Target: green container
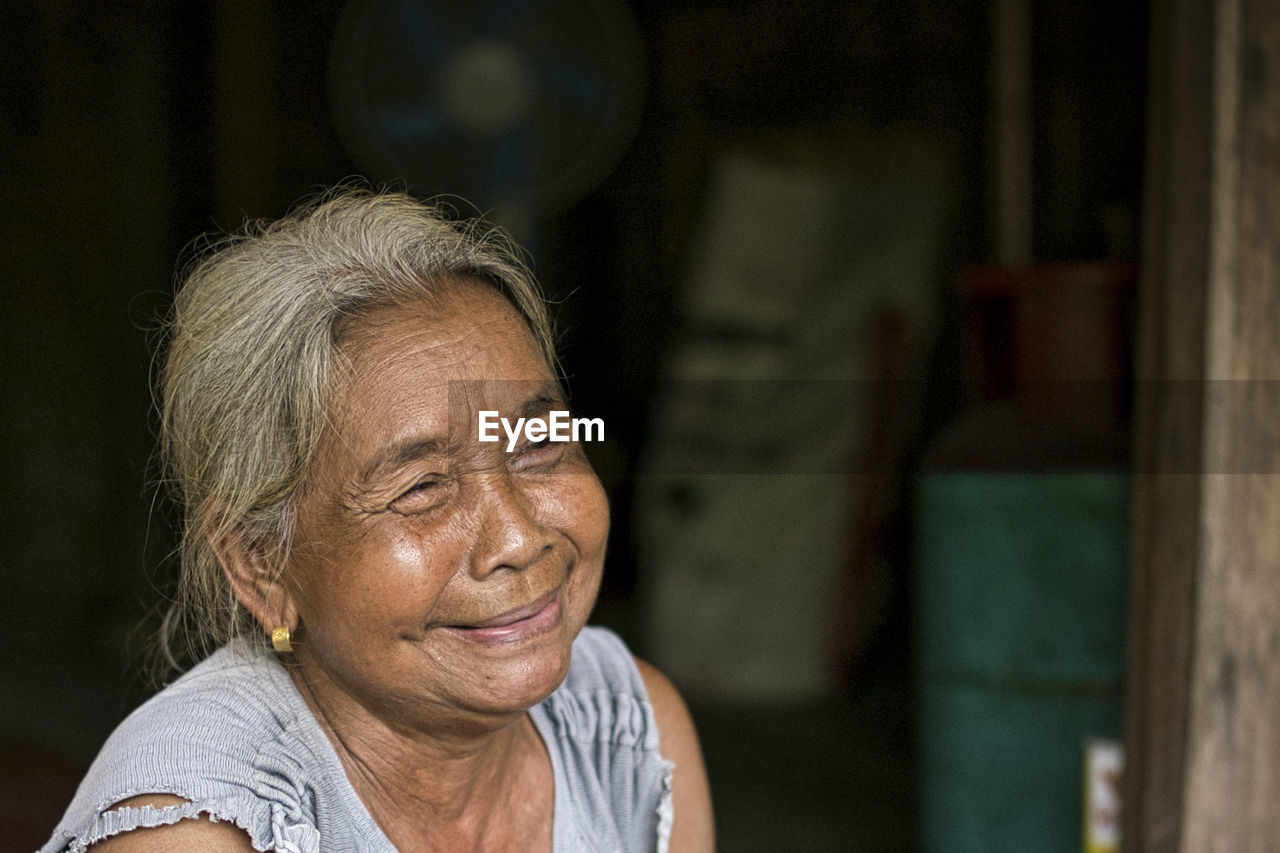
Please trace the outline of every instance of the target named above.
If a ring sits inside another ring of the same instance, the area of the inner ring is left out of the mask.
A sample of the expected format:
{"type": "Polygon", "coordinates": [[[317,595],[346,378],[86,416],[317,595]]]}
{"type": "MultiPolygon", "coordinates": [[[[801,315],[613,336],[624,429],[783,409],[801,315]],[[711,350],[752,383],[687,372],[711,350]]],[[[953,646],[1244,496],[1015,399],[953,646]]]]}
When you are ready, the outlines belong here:
{"type": "Polygon", "coordinates": [[[919,695],[919,753],[922,835],[927,851],[1078,853],[1082,848],[1082,752],[1087,737],[1119,737],[1128,581],[1129,481],[1127,474],[1107,471],[1052,473],[928,473],[921,478],[917,499],[913,609],[919,695]]]}

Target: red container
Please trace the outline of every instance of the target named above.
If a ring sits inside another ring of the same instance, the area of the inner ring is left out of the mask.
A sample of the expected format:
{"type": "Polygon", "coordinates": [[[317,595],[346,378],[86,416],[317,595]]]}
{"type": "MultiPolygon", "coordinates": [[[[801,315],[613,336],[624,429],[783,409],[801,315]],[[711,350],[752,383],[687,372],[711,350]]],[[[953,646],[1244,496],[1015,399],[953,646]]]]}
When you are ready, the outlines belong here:
{"type": "Polygon", "coordinates": [[[1115,430],[1127,421],[1127,389],[1131,371],[1131,320],[1138,265],[1130,262],[1063,262],[1018,269],[975,267],[962,272],[957,285],[964,298],[965,349],[969,356],[967,383],[976,404],[1012,399],[1031,422],[1087,432],[1115,430]]]}

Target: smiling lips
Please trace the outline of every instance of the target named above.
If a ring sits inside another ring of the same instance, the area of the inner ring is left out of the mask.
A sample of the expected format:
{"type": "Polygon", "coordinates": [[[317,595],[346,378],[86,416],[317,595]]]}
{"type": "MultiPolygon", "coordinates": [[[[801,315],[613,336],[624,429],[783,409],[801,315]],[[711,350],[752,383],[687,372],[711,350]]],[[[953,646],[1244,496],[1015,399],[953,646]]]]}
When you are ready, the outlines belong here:
{"type": "Polygon", "coordinates": [[[518,642],[546,633],[560,623],[561,611],[558,588],[527,605],[507,612],[491,619],[469,625],[459,625],[445,626],[445,630],[484,645],[499,645],[518,642]]]}

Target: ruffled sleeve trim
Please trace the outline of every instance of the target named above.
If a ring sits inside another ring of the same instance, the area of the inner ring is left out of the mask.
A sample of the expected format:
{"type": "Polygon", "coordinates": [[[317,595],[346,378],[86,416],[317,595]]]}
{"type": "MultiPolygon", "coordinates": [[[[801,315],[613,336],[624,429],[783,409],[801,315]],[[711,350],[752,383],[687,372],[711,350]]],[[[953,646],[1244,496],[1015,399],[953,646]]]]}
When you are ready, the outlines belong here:
{"type": "Polygon", "coordinates": [[[674,763],[664,758],[661,762],[661,782],[662,788],[659,801],[656,809],[657,821],[657,853],[668,853],[669,843],[674,813],[673,796],[673,783],[674,763]]]}
{"type": "Polygon", "coordinates": [[[268,808],[264,802],[237,798],[200,800],[159,807],[149,805],[117,807],[100,812],[84,831],[66,841],[60,849],[69,853],[84,853],[89,847],[115,835],[139,829],[172,825],[182,820],[206,817],[215,822],[231,823],[246,832],[255,850],[283,853],[318,853],[320,837],[314,826],[289,819],[285,809],[274,804],[268,808]]]}

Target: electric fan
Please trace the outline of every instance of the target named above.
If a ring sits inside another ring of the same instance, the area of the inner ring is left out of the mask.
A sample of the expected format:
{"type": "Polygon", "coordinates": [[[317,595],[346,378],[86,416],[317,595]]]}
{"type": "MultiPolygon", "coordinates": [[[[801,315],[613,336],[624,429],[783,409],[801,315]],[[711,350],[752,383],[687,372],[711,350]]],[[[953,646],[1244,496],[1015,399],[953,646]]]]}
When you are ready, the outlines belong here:
{"type": "Polygon", "coordinates": [[[633,134],[638,119],[644,76],[639,37],[628,9],[610,0],[355,0],[344,9],[334,37],[330,67],[331,104],[340,136],[358,165],[376,180],[402,181],[419,195],[458,195],[519,234],[538,220],[580,198],[615,165],[633,134]]]}

